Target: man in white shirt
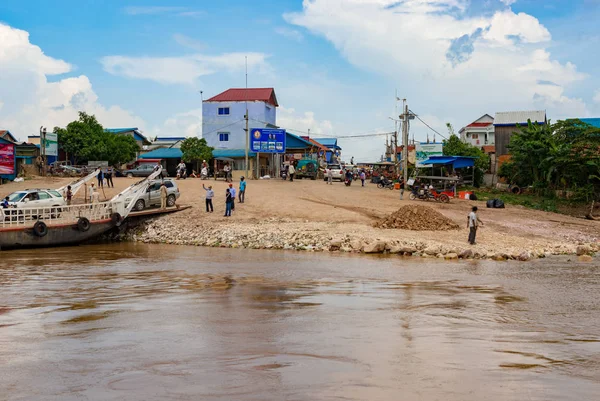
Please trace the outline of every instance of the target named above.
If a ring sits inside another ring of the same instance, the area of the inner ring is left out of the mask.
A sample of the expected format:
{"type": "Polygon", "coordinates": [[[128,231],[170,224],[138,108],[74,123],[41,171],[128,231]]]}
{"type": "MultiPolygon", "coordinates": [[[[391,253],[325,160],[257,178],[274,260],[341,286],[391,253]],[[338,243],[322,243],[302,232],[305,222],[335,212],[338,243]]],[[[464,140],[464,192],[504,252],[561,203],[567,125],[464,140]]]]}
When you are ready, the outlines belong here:
{"type": "Polygon", "coordinates": [[[473,206],[472,211],[468,216],[468,223],[469,233],[468,242],[472,245],[476,245],[476,234],[479,224],[484,225],[482,221],[478,217],[477,212],[478,208],[475,206],[473,206]]]}

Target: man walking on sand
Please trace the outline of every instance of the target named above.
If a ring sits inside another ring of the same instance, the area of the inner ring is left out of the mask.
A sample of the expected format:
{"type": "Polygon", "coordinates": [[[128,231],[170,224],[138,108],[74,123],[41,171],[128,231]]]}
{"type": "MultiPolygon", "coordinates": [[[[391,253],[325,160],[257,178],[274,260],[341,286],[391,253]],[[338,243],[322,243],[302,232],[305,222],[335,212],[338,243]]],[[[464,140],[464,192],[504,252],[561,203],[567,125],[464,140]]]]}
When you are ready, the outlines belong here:
{"type": "Polygon", "coordinates": [[[239,195],[238,200],[239,198],[239,203],[244,203],[245,199],[246,182],[244,176],[242,176],[240,180],[239,191],[239,195]]]}
{"type": "Polygon", "coordinates": [[[472,245],[476,245],[476,234],[479,224],[484,225],[482,221],[478,218],[477,212],[478,208],[474,205],[471,212],[468,217],[468,223],[469,233],[468,242],[472,245]]]}
{"type": "Polygon", "coordinates": [[[210,187],[206,188],[203,183],[203,188],[206,192],[206,201],[205,199],[206,207],[206,212],[208,212],[212,213],[213,211],[213,205],[212,201],[214,197],[214,192],[211,185],[210,187]]]}
{"type": "Polygon", "coordinates": [[[365,184],[366,175],[363,169],[360,173],[360,178],[362,185],[363,188],[365,185],[365,184]]]}
{"type": "Polygon", "coordinates": [[[403,200],[403,196],[405,187],[405,183],[403,178],[400,178],[399,184],[400,192],[400,200],[403,200]]]}
{"type": "Polygon", "coordinates": [[[333,174],[333,170],[332,168],[328,168],[327,171],[327,184],[331,184],[332,186],[333,174]]]}
{"type": "Polygon", "coordinates": [[[290,162],[288,173],[289,173],[290,181],[291,182],[293,182],[295,172],[295,168],[292,162],[290,162]]]}
{"type": "Polygon", "coordinates": [[[161,205],[161,209],[166,209],[167,201],[167,189],[164,182],[161,185],[160,189],[161,205]]]}

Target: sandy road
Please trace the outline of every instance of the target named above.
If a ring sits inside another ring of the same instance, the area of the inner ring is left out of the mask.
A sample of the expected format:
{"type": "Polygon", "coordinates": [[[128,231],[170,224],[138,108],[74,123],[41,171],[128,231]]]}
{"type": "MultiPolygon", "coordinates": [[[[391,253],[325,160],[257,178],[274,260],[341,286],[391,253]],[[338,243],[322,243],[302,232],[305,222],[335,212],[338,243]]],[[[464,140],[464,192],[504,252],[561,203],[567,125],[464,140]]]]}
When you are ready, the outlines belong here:
{"type": "MultiPolygon", "coordinates": [[[[432,241],[454,247],[464,247],[467,234],[466,224],[469,211],[473,205],[479,206],[481,219],[487,224],[480,230],[478,242],[485,247],[484,252],[528,250],[574,249],[576,245],[583,243],[596,243],[600,235],[600,222],[578,219],[573,217],[507,205],[506,209],[486,209],[484,202],[453,200],[448,205],[432,202],[416,201],[400,200],[398,191],[379,189],[372,183],[362,187],[355,182],[351,187],[346,187],[340,181],[328,186],[324,181],[298,180],[293,182],[278,180],[248,181],[245,204],[236,204],[236,211],[231,219],[223,218],[225,191],[228,185],[223,181],[188,179],[176,181],[181,191],[180,204],[191,204],[193,208],[177,214],[163,217],[169,223],[184,227],[194,224],[215,227],[234,224],[245,226],[260,223],[265,230],[278,230],[278,221],[295,224],[299,231],[327,231],[331,237],[359,235],[364,238],[377,238],[422,241],[432,241]],[[401,206],[410,203],[430,206],[458,223],[463,228],[455,232],[424,232],[376,229],[371,226],[376,219],[394,211],[401,206]],[[212,185],[215,192],[215,213],[205,213],[203,185],[212,185]],[[273,227],[269,228],[263,224],[273,220],[273,227]]],[[[57,188],[70,180],[54,178],[37,178],[20,183],[11,183],[0,187],[1,196],[19,189],[30,188],[57,188]]],[[[115,189],[105,188],[101,196],[108,198],[135,182],[137,179],[115,178],[115,189]]],[[[83,189],[77,197],[83,200],[83,189]]]]}

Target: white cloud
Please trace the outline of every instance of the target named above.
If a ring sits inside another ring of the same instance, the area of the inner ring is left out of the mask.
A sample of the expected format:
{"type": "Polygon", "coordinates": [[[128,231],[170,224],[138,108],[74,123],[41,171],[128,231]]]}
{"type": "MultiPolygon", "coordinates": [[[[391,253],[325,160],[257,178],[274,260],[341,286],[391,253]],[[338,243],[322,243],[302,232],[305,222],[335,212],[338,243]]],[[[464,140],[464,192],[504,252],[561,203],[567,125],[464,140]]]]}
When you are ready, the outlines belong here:
{"type": "Polygon", "coordinates": [[[174,41],[181,46],[192,49],[198,51],[203,51],[206,47],[205,43],[202,42],[182,34],[174,34],[173,37],[174,41]]]}
{"type": "Polygon", "coordinates": [[[517,2],[517,0],[500,0],[500,2],[501,2],[507,6],[511,6],[513,4],[517,2]]]}
{"type": "Polygon", "coordinates": [[[274,29],[276,33],[289,39],[299,42],[303,41],[304,37],[298,30],[292,29],[288,27],[278,27],[274,29]]]}
{"type": "Polygon", "coordinates": [[[293,108],[287,108],[283,106],[280,106],[277,111],[277,125],[289,130],[296,135],[307,135],[310,129],[310,136],[321,135],[333,135],[333,126],[330,120],[316,121],[314,112],[310,111],[307,111],[303,113],[298,112],[293,108]]]}
{"type": "Polygon", "coordinates": [[[178,113],[166,119],[163,125],[153,130],[153,136],[177,136],[200,137],[202,133],[202,109],[198,108],[186,112],[178,113]]]}
{"type": "Polygon", "coordinates": [[[55,126],[63,126],[76,119],[78,111],[84,111],[96,115],[101,123],[108,126],[142,125],[144,121],[118,106],[106,107],[99,103],[90,81],[85,75],[64,78],[54,82],[48,82],[47,76],[69,73],[73,68],[68,62],[45,55],[39,47],[29,42],[29,34],[24,31],[0,23],[0,103],[5,104],[0,110],[0,127],[8,129],[23,141],[29,135],[37,134],[41,125],[51,128],[55,126]]]}
{"type": "Polygon", "coordinates": [[[304,2],[302,12],[283,15],[287,22],[306,28],[313,33],[327,38],[349,62],[360,68],[382,75],[398,88],[415,112],[441,116],[451,116],[456,129],[485,113],[493,114],[497,111],[527,109],[536,107],[547,108],[552,119],[554,111],[558,115],[562,107],[568,106],[571,110],[582,113],[586,112],[585,101],[567,96],[570,85],[586,78],[572,63],[562,63],[552,58],[549,50],[552,38],[550,32],[534,16],[504,8],[491,14],[469,15],[470,0],[313,0],[304,2]],[[556,88],[551,88],[543,82],[551,82],[556,88]]]}
{"type": "Polygon", "coordinates": [[[105,71],[112,74],[131,78],[151,80],[166,84],[192,84],[200,77],[213,74],[222,71],[235,72],[244,70],[247,56],[248,69],[261,73],[269,72],[270,68],[266,60],[267,56],[262,53],[225,53],[220,55],[212,56],[199,54],[177,57],[151,57],[107,56],[102,58],[101,62],[105,71]]]}

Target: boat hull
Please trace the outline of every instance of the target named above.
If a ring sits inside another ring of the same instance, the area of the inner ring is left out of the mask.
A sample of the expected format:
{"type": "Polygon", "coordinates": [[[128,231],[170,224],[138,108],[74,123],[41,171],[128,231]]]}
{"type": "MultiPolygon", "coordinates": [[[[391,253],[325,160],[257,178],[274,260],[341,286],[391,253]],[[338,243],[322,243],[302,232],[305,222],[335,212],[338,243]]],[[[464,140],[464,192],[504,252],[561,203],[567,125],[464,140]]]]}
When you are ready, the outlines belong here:
{"type": "Polygon", "coordinates": [[[111,219],[106,220],[96,221],[91,223],[89,229],[84,232],[78,229],[77,224],[49,225],[47,235],[40,237],[34,234],[32,227],[19,227],[0,229],[0,250],[16,249],[21,248],[29,248],[48,247],[77,244],[91,239],[100,236],[113,228],[115,224],[111,219]]]}

